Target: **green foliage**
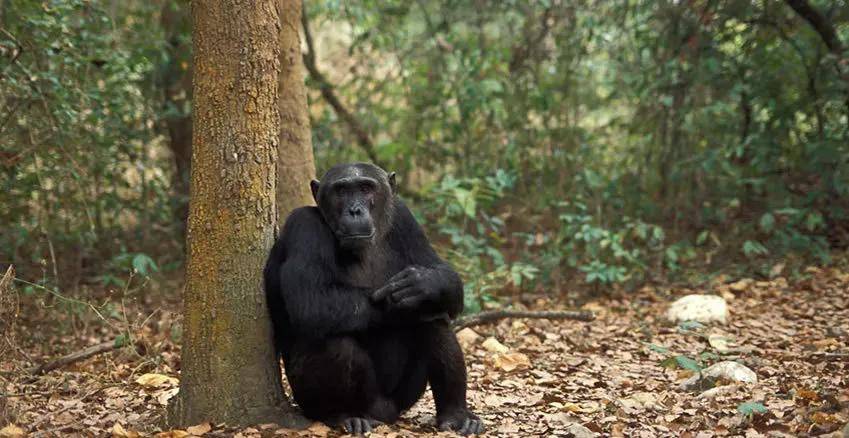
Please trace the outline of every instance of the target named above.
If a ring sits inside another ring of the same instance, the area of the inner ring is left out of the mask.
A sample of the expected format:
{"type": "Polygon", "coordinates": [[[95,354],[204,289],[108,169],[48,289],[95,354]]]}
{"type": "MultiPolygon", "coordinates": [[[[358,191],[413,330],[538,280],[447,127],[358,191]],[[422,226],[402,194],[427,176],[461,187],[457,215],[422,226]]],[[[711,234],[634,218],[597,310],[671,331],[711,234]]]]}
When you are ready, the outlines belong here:
{"type": "Polygon", "coordinates": [[[659,364],[663,367],[672,369],[677,368],[691,371],[698,374],[703,368],[698,361],[683,355],[670,355],[659,364]]]}
{"type": "Polygon", "coordinates": [[[665,233],[661,227],[626,217],[612,220],[590,214],[586,204],[577,201],[559,203],[563,213],[559,214],[560,225],[552,251],[564,258],[563,262],[569,267],[577,269],[585,274],[585,281],[590,284],[606,284],[621,283],[631,279],[644,279],[652,259],[665,260],[670,267],[676,266],[678,254],[673,248],[664,245],[665,233]]]}
{"type": "Polygon", "coordinates": [[[482,178],[467,178],[459,179],[449,174],[427,191],[426,202],[421,206],[429,217],[436,217],[436,223],[423,222],[438,230],[439,234],[448,238],[449,244],[439,246],[465,280],[467,311],[472,313],[480,310],[483,303],[492,300],[494,294],[508,286],[519,288],[536,278],[539,270],[534,266],[521,262],[509,263],[499,248],[504,245],[505,223],[500,217],[488,215],[515,185],[515,177],[500,169],[492,175],[482,178]]]}
{"type": "Polygon", "coordinates": [[[762,403],[756,402],[745,402],[738,405],[737,410],[739,413],[746,417],[751,417],[757,414],[764,414],[768,412],[768,410],[762,403]]]}
{"type": "MultiPolygon", "coordinates": [[[[412,195],[440,249],[464,274],[473,311],[506,288],[561,290],[577,280],[596,289],[730,268],[766,273],[776,263],[828,263],[830,250],[849,244],[849,117],[847,71],[810,25],[785,4],[736,0],[721,2],[599,2],[554,0],[493,2],[482,8],[473,1],[322,0],[306,3],[319,63],[335,93],[371,136],[379,159],[401,175],[402,193],[412,195]]],[[[174,169],[162,120],[191,112],[191,95],[164,102],[162,93],[187,72],[190,50],[168,50],[191,41],[187,26],[163,29],[162,6],[185,9],[187,3],[11,0],[3,3],[0,43],[0,145],[0,264],[16,264],[19,274],[41,285],[69,286],[98,277],[103,284],[120,286],[131,268],[143,276],[181,264],[181,225],[175,213],[174,169]]],[[[314,88],[310,94],[314,146],[319,167],[367,157],[345,123],[314,88]]],[[[837,8],[829,15],[844,46],[849,45],[844,13],[837,8]]]]}
{"type": "Polygon", "coordinates": [[[128,344],[129,338],[127,334],[123,333],[117,336],[116,336],[114,340],[114,344],[115,348],[120,348],[125,346],[128,344]]]}
{"type": "MultiPolygon", "coordinates": [[[[157,5],[134,2],[110,6],[102,2],[77,0],[54,2],[14,0],[3,5],[5,26],[0,34],[0,55],[11,61],[2,65],[3,86],[0,101],[0,206],[0,221],[5,232],[0,233],[0,261],[17,265],[20,275],[32,278],[42,277],[42,283],[57,285],[85,276],[117,274],[102,271],[98,260],[122,247],[117,241],[129,241],[129,247],[140,248],[171,236],[170,181],[163,169],[172,165],[155,143],[154,123],[157,100],[152,98],[151,79],[163,41],[152,38],[148,27],[157,5]],[[97,267],[93,273],[86,267],[93,262],[97,267]]],[[[156,266],[151,259],[134,261],[143,274],[156,266]]]]}
{"type": "MultiPolygon", "coordinates": [[[[314,30],[348,28],[338,44],[347,51],[358,72],[337,83],[337,91],[358,113],[378,141],[379,155],[399,171],[423,170],[437,179],[446,172],[475,179],[501,168],[516,178],[513,203],[537,223],[509,231],[525,239],[520,258],[540,268],[544,281],[576,276],[591,285],[635,284],[650,277],[661,277],[737,263],[754,270],[792,254],[824,263],[836,235],[845,245],[849,235],[849,134],[845,102],[849,88],[818,34],[786,6],[736,0],[729,2],[634,2],[625,9],[614,3],[502,1],[481,9],[473,3],[365,0],[353,2],[324,1],[310,3],[309,13],[314,30]]],[[[316,148],[319,158],[337,160],[359,155],[357,150],[339,149],[339,139],[351,135],[331,116],[317,119],[316,148]]],[[[451,216],[465,222],[480,208],[473,193],[460,190],[453,194],[464,214],[451,216]]]]}

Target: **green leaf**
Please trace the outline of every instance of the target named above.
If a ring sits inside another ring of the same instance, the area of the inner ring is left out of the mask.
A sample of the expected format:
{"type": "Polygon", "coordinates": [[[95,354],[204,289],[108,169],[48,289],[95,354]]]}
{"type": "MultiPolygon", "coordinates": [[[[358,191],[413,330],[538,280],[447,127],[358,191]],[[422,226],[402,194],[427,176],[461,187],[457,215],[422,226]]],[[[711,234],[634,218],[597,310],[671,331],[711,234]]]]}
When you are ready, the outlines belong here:
{"type": "Polygon", "coordinates": [[[666,368],[670,369],[677,368],[678,366],[677,362],[675,358],[676,357],[667,357],[667,358],[663,360],[660,364],[660,366],[666,368]]]}
{"type": "Polygon", "coordinates": [[[475,218],[476,206],[476,201],[472,192],[472,191],[458,187],[454,189],[454,193],[455,197],[466,215],[471,218],[475,218]]]}
{"type": "Polygon", "coordinates": [[[705,325],[697,321],[682,321],[678,326],[679,329],[685,331],[692,331],[704,328],[705,325]]]}
{"type": "Polygon", "coordinates": [[[748,240],[744,242],[743,249],[744,254],[748,257],[751,257],[761,255],[766,255],[769,251],[760,242],[748,240]]]}
{"type": "Polygon", "coordinates": [[[663,354],[669,353],[669,349],[665,347],[656,344],[650,343],[646,343],[646,344],[650,350],[663,354]]]}
{"type": "Polygon", "coordinates": [[[602,187],[604,183],[602,178],[599,174],[594,171],[590,169],[584,169],[584,176],[585,180],[590,187],[594,189],[597,189],[602,187]]]}
{"type": "Polygon", "coordinates": [[[126,345],[128,340],[128,336],[125,334],[121,334],[117,336],[116,336],[114,340],[114,344],[115,348],[120,348],[126,345]]]}
{"type": "Polygon", "coordinates": [[[668,247],[665,252],[666,259],[671,262],[674,263],[678,261],[678,256],[677,252],[674,247],[668,247]]]}
{"type": "Polygon", "coordinates": [[[769,213],[765,213],[761,218],[759,223],[760,227],[764,232],[769,233],[773,231],[775,222],[775,219],[773,215],[769,213]]]}
{"type": "Polygon", "coordinates": [[[696,361],[683,355],[679,355],[674,357],[675,361],[679,367],[696,372],[696,373],[700,372],[702,368],[696,361]]]}
{"type": "Polygon", "coordinates": [[[808,231],[812,232],[824,225],[824,221],[822,216],[817,212],[812,212],[806,215],[805,222],[805,227],[808,231]]]}
{"type": "Polygon", "coordinates": [[[699,358],[702,362],[706,361],[717,360],[721,357],[714,352],[706,351],[702,352],[699,356],[699,358]]]}
{"type": "Polygon", "coordinates": [[[751,416],[755,414],[763,414],[768,412],[768,410],[763,404],[756,402],[746,402],[741,404],[737,408],[738,412],[745,416],[751,416]]]}
{"type": "Polygon", "coordinates": [[[150,272],[157,272],[158,268],[155,262],[150,257],[143,253],[139,253],[134,256],[132,260],[132,265],[135,271],[144,276],[148,276],[150,272]]]}

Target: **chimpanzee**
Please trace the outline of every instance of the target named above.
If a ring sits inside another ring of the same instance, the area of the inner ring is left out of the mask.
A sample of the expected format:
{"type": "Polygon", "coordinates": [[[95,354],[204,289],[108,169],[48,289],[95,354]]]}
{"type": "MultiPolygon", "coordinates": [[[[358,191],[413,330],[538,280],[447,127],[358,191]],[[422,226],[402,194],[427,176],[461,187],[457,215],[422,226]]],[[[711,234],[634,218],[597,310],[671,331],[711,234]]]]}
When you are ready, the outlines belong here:
{"type": "Polygon", "coordinates": [[[276,347],[282,358],[293,395],[307,417],[343,427],[348,433],[363,434],[380,422],[393,423],[422,396],[429,382],[434,394],[438,427],[465,435],[483,432],[482,421],[466,407],[466,373],[463,354],[449,322],[463,310],[463,285],[457,273],[437,255],[413,215],[396,195],[395,175],[369,163],[337,164],[319,180],[310,182],[316,205],[295,209],[289,216],[269,256],[264,273],[266,295],[274,327],[276,347]]]}

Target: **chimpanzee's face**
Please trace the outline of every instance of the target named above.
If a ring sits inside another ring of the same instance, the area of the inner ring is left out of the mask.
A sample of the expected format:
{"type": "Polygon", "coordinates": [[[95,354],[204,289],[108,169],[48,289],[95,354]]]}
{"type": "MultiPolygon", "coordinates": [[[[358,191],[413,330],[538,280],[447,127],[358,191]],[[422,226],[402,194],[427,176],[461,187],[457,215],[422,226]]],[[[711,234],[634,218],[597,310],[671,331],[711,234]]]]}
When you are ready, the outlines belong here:
{"type": "Polygon", "coordinates": [[[329,170],[324,176],[321,183],[313,181],[311,186],[315,200],[325,219],[335,236],[341,247],[353,250],[361,250],[373,244],[376,237],[385,235],[391,220],[394,174],[388,175],[381,169],[370,164],[357,163],[338,165],[329,170]]]}

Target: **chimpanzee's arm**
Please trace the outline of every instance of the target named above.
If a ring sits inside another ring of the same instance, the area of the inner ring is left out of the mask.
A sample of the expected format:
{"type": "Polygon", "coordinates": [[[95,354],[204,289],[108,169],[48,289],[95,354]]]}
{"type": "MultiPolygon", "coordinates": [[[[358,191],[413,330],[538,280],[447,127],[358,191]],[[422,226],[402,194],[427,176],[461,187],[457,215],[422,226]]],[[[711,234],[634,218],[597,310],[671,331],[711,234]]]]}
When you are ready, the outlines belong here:
{"type": "Polygon", "coordinates": [[[338,333],[362,331],[380,321],[381,311],[369,300],[370,290],[343,285],[337,279],[337,270],[334,264],[334,237],[324,224],[318,211],[313,207],[305,207],[294,211],[288,218],[280,237],[272,252],[265,270],[267,296],[275,331],[288,330],[287,335],[305,336],[319,338],[338,333]]]}
{"type": "Polygon", "coordinates": [[[441,313],[453,318],[463,311],[463,284],[458,274],[444,261],[435,252],[420,226],[406,206],[402,202],[396,201],[393,227],[389,237],[391,245],[405,260],[408,267],[392,277],[387,283],[372,294],[372,299],[376,302],[384,302],[390,312],[394,310],[399,311],[416,313],[420,320],[438,317],[441,313]]]}

